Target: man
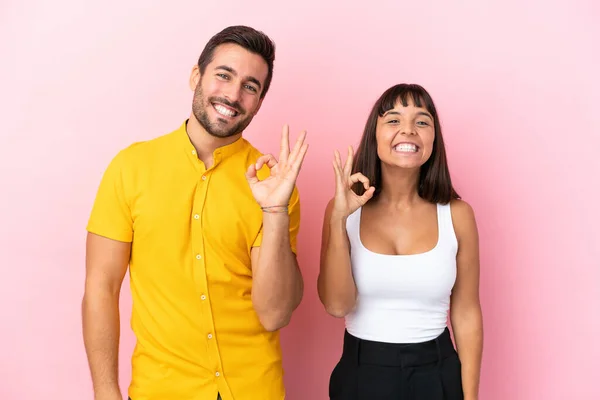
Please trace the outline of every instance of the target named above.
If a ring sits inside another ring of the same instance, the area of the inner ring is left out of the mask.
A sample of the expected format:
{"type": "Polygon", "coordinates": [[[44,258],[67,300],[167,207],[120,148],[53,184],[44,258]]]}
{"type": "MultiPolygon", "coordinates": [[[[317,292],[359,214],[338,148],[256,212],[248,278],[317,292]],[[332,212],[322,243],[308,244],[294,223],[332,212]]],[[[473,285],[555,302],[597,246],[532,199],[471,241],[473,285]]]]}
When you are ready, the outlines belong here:
{"type": "Polygon", "coordinates": [[[151,140],[134,144],[123,150],[112,160],[102,179],[88,224],[85,295],[83,301],[83,332],[96,400],[122,399],[118,384],[119,294],[124,276],[129,265],[133,304],[131,325],[137,339],[132,361],[132,379],[128,396],[133,400],[207,399],[240,400],[279,400],[285,397],[278,330],[286,325],[302,299],[303,281],[295,256],[300,216],[299,199],[295,182],[307,149],[304,131],[290,152],[288,127],[283,128],[279,161],[270,155],[262,155],[241,136],[259,109],[270,85],[273,71],[274,45],[266,35],[248,27],[234,25],[211,37],[192,72],[189,82],[194,94],[191,116],[176,131],[151,140]]]}

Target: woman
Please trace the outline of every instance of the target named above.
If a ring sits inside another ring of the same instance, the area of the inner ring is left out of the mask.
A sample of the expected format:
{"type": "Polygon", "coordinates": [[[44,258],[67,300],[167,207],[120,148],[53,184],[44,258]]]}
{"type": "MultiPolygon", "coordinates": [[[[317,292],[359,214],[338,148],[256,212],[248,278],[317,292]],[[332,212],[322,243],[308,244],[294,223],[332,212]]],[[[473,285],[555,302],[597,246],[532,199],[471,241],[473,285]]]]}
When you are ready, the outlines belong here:
{"type": "Polygon", "coordinates": [[[319,296],[328,314],[345,319],[343,355],[330,376],[329,395],[332,400],[477,399],[483,338],[482,319],[479,298],[479,268],[478,233],[472,208],[458,196],[452,187],[438,115],[430,95],[419,85],[400,84],[386,90],[371,109],[355,159],[351,146],[344,166],[336,150],[333,164],[336,180],[335,196],[327,205],[323,227],[320,274],[318,280],[319,296]],[[458,353],[454,348],[447,325],[448,310],[458,353]]]}

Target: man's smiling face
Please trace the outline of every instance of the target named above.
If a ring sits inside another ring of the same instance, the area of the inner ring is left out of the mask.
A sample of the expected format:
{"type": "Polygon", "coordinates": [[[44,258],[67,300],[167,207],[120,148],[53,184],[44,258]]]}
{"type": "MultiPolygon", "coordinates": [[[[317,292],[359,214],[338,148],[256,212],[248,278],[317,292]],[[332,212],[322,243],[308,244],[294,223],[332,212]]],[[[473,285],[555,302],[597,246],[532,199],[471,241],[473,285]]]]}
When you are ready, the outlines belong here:
{"type": "Polygon", "coordinates": [[[195,88],[192,109],[194,116],[206,131],[214,137],[226,138],[241,133],[250,123],[262,104],[261,95],[268,72],[268,65],[260,55],[252,53],[238,45],[229,43],[218,46],[215,50],[211,61],[202,75],[198,77],[198,81],[195,88]]]}

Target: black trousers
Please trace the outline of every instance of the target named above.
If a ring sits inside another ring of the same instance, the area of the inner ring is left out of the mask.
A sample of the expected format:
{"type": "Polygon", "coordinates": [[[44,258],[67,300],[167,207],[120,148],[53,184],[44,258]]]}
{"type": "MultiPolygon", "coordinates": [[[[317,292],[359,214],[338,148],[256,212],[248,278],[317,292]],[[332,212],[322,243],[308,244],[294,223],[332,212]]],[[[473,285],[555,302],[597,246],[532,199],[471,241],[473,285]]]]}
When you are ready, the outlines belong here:
{"type": "Polygon", "coordinates": [[[391,344],[364,340],[354,337],[346,331],[344,337],[343,354],[331,374],[329,385],[329,400],[463,400],[461,376],[461,364],[452,342],[448,328],[437,338],[427,342],[412,344],[391,344]]]}

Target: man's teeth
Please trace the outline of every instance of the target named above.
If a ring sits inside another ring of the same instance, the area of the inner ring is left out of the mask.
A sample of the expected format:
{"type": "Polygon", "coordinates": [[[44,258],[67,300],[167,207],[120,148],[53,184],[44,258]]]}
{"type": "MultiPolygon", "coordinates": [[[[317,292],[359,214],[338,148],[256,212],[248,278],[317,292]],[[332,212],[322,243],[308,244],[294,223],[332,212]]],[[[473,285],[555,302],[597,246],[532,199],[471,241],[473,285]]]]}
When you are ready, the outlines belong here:
{"type": "Polygon", "coordinates": [[[237,115],[237,112],[236,112],[225,107],[221,105],[214,105],[214,107],[218,113],[225,116],[232,117],[237,115]]]}
{"type": "Polygon", "coordinates": [[[417,146],[413,144],[399,144],[394,147],[395,151],[404,152],[417,152],[417,146]]]}

